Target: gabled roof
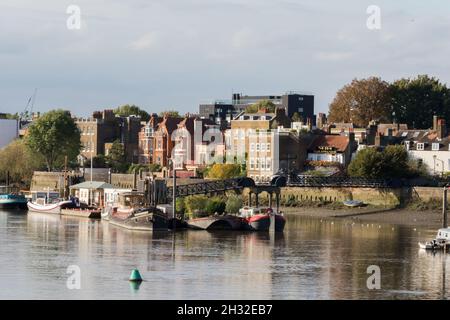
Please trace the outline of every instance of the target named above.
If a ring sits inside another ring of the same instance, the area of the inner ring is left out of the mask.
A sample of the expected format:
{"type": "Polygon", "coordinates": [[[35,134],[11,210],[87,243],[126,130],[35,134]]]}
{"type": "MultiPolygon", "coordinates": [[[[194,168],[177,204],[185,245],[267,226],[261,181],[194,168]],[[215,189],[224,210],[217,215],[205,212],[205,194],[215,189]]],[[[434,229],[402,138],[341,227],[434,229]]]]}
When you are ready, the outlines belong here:
{"type": "Polygon", "coordinates": [[[316,151],[319,147],[331,147],[335,149],[336,151],[341,152],[345,152],[349,144],[349,137],[345,136],[337,135],[317,135],[312,141],[308,148],[308,152],[312,152],[316,151]]]}
{"type": "Polygon", "coordinates": [[[111,184],[105,182],[97,181],[89,181],[85,182],[70,186],[70,189],[98,189],[113,188],[115,187],[111,184]]]}

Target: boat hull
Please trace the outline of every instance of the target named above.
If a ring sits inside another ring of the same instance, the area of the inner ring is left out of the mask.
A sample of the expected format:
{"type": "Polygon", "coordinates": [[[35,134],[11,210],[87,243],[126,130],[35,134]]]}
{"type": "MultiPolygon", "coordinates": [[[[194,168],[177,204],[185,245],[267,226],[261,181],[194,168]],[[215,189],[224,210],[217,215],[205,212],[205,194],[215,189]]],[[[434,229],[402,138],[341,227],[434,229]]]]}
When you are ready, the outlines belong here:
{"type": "MultiPolygon", "coordinates": [[[[271,221],[270,215],[256,215],[246,219],[247,225],[247,230],[254,231],[270,231],[271,221]]],[[[280,215],[275,215],[275,232],[283,232],[286,222],[286,220],[284,216],[280,215]]]]}
{"type": "Polygon", "coordinates": [[[242,219],[234,216],[209,216],[211,217],[206,217],[190,219],[186,221],[188,227],[192,229],[203,230],[238,230],[242,229],[242,219]]]}
{"type": "Polygon", "coordinates": [[[247,223],[247,229],[251,231],[268,231],[270,227],[270,217],[267,213],[267,215],[255,215],[250,217],[246,219],[247,223]]]}
{"type": "Polygon", "coordinates": [[[74,206],[74,204],[70,201],[63,201],[58,203],[52,204],[42,205],[30,202],[29,201],[27,205],[30,212],[45,213],[57,214],[61,214],[61,210],[66,208],[70,208],[74,206]]]}
{"type": "Polygon", "coordinates": [[[27,210],[27,204],[26,200],[24,201],[0,201],[0,210],[27,210]]]}
{"type": "Polygon", "coordinates": [[[93,219],[100,219],[101,217],[101,210],[97,209],[82,209],[74,208],[72,209],[68,208],[66,209],[61,209],[61,215],[71,216],[82,217],[93,219]]]}
{"type": "Polygon", "coordinates": [[[153,212],[152,209],[148,209],[148,211],[140,210],[140,213],[130,213],[117,211],[110,214],[108,220],[110,224],[131,230],[142,231],[150,231],[154,230],[167,231],[170,227],[169,228],[170,219],[167,218],[159,212],[153,212]]]}

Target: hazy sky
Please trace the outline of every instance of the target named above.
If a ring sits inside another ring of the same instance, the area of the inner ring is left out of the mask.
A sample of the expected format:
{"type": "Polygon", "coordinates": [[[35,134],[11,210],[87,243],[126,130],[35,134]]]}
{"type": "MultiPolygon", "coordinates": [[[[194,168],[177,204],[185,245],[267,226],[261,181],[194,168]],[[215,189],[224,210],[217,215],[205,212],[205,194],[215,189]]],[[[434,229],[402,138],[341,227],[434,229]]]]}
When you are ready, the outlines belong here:
{"type": "Polygon", "coordinates": [[[89,115],[93,110],[115,107],[124,103],[137,104],[152,113],[167,109],[177,109],[183,112],[196,112],[200,102],[223,98],[230,99],[232,91],[250,94],[279,94],[292,90],[311,92],[316,96],[316,112],[326,111],[336,91],[355,77],[379,76],[389,81],[402,77],[425,73],[436,76],[446,83],[450,82],[450,3],[446,0],[425,1],[335,0],[323,1],[271,0],[72,0],[0,0],[0,112],[22,112],[35,88],[39,88],[34,110],[43,111],[59,107],[68,108],[81,116],[89,115]],[[81,30],[69,30],[65,24],[69,15],[65,12],[69,5],[78,5],[81,10],[81,30]],[[369,16],[366,12],[368,5],[378,5],[381,10],[381,30],[369,30],[365,23],[369,16]]]}

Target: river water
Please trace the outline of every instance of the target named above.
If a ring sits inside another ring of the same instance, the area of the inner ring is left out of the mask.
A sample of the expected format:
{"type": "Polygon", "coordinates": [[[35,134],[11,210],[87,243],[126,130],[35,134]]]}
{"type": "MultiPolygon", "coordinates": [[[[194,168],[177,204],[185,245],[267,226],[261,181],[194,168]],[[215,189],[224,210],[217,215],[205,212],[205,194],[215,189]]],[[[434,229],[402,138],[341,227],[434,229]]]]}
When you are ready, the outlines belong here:
{"type": "Polygon", "coordinates": [[[419,250],[417,243],[435,236],[435,230],[377,223],[354,224],[351,220],[313,219],[289,215],[285,232],[272,238],[266,233],[188,231],[149,233],[124,230],[102,221],[33,213],[0,212],[0,299],[447,299],[450,295],[450,274],[449,255],[442,253],[431,254],[419,250]],[[373,264],[380,267],[381,289],[368,290],[366,282],[369,275],[366,269],[373,264]],[[67,278],[75,279],[68,266],[79,266],[79,289],[68,289],[67,278]],[[128,283],[127,278],[133,268],[138,268],[144,280],[139,287],[128,283]]]}

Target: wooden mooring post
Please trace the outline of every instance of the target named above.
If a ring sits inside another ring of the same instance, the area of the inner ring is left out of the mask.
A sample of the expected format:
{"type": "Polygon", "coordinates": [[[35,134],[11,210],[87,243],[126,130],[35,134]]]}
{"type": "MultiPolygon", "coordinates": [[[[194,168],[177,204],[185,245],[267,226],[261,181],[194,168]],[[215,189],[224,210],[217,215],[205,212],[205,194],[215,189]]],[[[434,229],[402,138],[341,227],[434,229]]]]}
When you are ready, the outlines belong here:
{"type": "Polygon", "coordinates": [[[446,185],[443,189],[442,206],[442,219],[443,223],[442,226],[443,228],[447,228],[448,225],[447,220],[447,192],[448,188],[446,185]]]}

